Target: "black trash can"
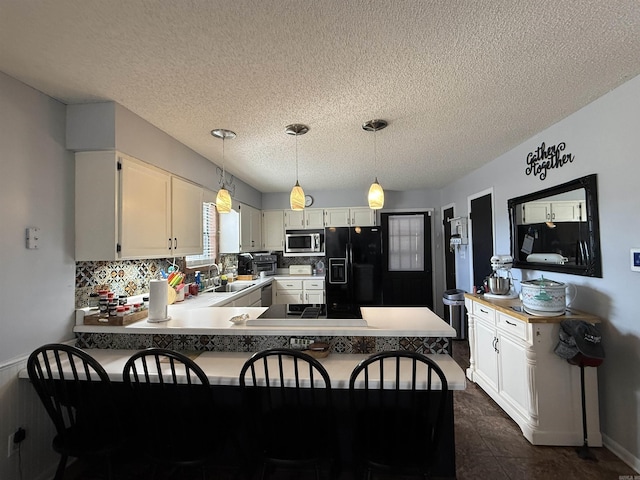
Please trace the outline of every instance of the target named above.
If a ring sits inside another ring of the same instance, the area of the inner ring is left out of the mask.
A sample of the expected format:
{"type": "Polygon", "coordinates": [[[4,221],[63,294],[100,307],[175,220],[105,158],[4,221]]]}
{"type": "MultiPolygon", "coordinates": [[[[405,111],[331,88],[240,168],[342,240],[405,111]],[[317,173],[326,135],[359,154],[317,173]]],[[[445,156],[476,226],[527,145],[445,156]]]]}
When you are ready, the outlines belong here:
{"type": "Polygon", "coordinates": [[[464,300],[465,291],[458,289],[445,290],[443,294],[443,299],[445,319],[456,331],[455,339],[466,339],[466,314],[464,300]]]}

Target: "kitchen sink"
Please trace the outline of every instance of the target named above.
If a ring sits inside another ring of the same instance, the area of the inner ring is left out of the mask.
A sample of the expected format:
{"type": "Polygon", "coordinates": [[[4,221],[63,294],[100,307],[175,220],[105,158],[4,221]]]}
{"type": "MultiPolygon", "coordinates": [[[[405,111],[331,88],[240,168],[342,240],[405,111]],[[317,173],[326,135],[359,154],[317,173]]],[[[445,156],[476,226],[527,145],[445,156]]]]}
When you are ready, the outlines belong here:
{"type": "Polygon", "coordinates": [[[250,287],[254,285],[255,284],[241,284],[228,283],[228,284],[219,286],[214,288],[212,292],[236,292],[241,291],[250,287]]]}

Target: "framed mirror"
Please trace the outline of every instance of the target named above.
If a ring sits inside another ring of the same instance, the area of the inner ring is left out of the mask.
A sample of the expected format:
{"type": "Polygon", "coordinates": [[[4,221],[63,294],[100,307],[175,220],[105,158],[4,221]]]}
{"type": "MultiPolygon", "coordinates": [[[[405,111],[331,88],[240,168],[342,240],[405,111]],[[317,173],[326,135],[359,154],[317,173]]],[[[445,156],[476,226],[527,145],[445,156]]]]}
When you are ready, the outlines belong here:
{"type": "Polygon", "coordinates": [[[508,200],[511,236],[511,253],[514,259],[513,266],[517,268],[541,270],[596,277],[602,277],[597,191],[597,176],[594,174],[540,191],[508,200]]]}

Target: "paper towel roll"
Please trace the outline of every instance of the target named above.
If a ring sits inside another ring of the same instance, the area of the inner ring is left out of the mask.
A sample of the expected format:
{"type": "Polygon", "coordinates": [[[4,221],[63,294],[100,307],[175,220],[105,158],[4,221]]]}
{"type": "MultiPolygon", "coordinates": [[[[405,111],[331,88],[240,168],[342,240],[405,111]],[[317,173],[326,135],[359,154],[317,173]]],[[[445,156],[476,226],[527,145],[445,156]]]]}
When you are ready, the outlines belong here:
{"type": "Polygon", "coordinates": [[[168,284],[166,279],[150,281],[149,306],[148,322],[162,322],[170,319],[167,314],[168,306],[168,284]]]}

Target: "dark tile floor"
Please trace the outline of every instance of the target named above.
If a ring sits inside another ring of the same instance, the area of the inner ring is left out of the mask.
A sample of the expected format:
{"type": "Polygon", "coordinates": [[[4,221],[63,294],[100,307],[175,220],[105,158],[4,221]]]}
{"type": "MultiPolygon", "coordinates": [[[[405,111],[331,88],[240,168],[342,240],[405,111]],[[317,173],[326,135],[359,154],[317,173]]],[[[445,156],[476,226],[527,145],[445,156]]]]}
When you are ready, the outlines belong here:
{"type": "MultiPolygon", "coordinates": [[[[518,426],[475,384],[468,382],[466,390],[454,392],[457,480],[618,480],[624,476],[639,475],[604,447],[589,449],[598,461],[590,461],[579,458],[574,447],[555,447],[533,446],[524,438],[518,426]]],[[[98,472],[88,470],[84,464],[76,463],[69,468],[66,480],[97,480],[105,477],[98,472]]],[[[467,341],[454,341],[453,356],[464,370],[468,365],[469,354],[467,341]]],[[[136,464],[125,475],[126,479],[145,480],[150,477],[136,464]]],[[[271,476],[273,480],[304,480],[314,475],[301,476],[286,474],[271,476]]],[[[196,472],[186,473],[170,476],[175,480],[188,480],[201,478],[196,472]]],[[[235,475],[216,472],[207,477],[212,480],[231,480],[235,475]]],[[[340,478],[330,480],[351,480],[353,475],[346,471],[340,478]]],[[[163,480],[168,477],[161,475],[157,480],[163,480]]],[[[391,475],[384,480],[395,480],[391,475]]]]}
{"type": "MultiPolygon", "coordinates": [[[[580,459],[574,447],[557,447],[533,446],[523,437],[519,428],[487,394],[473,383],[467,382],[467,390],[454,393],[457,480],[500,480],[504,479],[533,480],[618,480],[622,476],[637,474],[617,457],[605,448],[590,448],[591,453],[597,458],[598,462],[580,459]]],[[[453,356],[460,366],[466,370],[469,356],[467,341],[454,341],[453,356]]]]}

